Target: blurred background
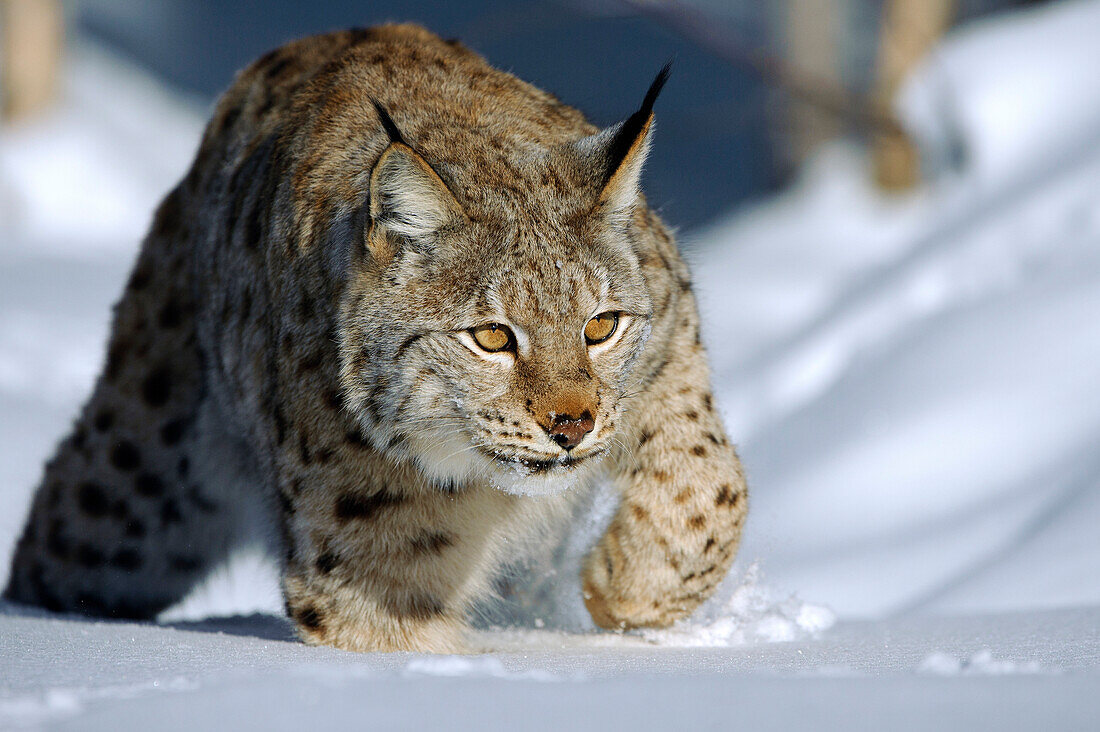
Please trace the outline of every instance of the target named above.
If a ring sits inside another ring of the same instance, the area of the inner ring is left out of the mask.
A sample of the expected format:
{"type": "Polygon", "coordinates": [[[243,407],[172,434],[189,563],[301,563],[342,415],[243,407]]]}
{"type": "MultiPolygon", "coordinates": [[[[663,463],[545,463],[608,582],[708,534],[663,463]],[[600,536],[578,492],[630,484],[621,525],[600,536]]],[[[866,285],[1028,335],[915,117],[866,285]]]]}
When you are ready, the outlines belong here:
{"type": "MultiPolygon", "coordinates": [[[[109,314],[154,207],[187,168],[214,99],[248,61],[289,39],[338,27],[408,19],[465,42],[493,63],[559,96],[604,126],[631,113],[659,66],[675,58],[673,78],[659,102],[657,135],[645,178],[647,196],[679,234],[696,274],[721,411],[747,465],[753,506],[738,569],[709,611],[718,615],[751,564],[770,587],[830,607],[843,617],[1007,611],[1100,604],[1100,225],[1100,3],[1095,0],[788,0],[784,2],[619,0],[443,2],[241,0],[0,0],[0,582],[41,466],[91,386],[102,356],[109,314]]],[[[278,608],[271,572],[258,564],[206,597],[211,613],[278,608]]],[[[598,529],[579,526],[582,544],[598,529]]]]}

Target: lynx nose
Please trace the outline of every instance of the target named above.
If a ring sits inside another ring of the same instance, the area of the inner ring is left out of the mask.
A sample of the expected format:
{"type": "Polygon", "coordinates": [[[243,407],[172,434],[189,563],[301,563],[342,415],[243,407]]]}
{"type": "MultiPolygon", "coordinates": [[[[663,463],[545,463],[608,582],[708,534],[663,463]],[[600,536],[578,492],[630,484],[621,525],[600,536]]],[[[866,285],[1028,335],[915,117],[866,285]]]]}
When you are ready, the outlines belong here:
{"type": "Polygon", "coordinates": [[[569,451],[575,448],[594,427],[594,421],[589,411],[584,411],[579,418],[566,415],[555,415],[552,419],[548,432],[552,440],[561,447],[569,451]]]}

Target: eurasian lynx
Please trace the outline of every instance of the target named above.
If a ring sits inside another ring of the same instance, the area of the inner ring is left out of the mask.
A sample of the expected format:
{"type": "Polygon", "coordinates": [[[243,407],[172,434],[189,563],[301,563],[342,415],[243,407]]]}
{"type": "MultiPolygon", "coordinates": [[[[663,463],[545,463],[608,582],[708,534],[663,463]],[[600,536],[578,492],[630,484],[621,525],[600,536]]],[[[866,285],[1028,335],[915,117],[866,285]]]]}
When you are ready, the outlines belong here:
{"type": "Polygon", "coordinates": [[[666,625],[692,612],[724,576],[737,550],[748,501],[740,465],[713,407],[689,274],[667,230],[638,191],[662,72],[636,114],[601,132],[556,98],[488,65],[471,51],[414,26],[394,25],[307,38],[269,53],[243,72],[217,106],[190,172],[162,203],[115,314],[105,367],[71,434],[49,462],[13,562],[8,597],[57,610],[148,619],[185,595],[232,547],[246,496],[263,496],[280,518],[286,607],[305,641],[358,650],[460,650],[470,604],[487,593],[494,571],[544,525],[565,514],[579,488],[600,476],[613,480],[623,496],[617,514],[584,565],[582,590],[592,618],[605,629],[666,625]]]}

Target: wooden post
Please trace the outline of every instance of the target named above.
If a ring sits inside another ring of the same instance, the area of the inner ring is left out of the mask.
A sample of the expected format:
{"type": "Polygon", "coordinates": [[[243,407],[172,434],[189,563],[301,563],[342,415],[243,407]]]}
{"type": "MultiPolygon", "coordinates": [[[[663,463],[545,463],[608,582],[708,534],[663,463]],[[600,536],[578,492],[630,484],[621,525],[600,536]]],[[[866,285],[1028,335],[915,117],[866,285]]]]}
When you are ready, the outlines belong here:
{"type": "Polygon", "coordinates": [[[5,121],[16,120],[33,114],[49,105],[56,95],[59,81],[63,40],[63,13],[59,0],[0,0],[0,113],[5,121]]]}
{"type": "MultiPolygon", "coordinates": [[[[876,101],[883,109],[888,109],[903,81],[940,38],[950,24],[954,9],[954,0],[887,0],[884,9],[877,64],[876,101]]],[[[901,131],[878,134],[873,138],[871,153],[875,181],[883,190],[896,191],[905,190],[917,184],[920,179],[919,154],[911,140],[901,131]]]]}
{"type": "MultiPolygon", "coordinates": [[[[786,57],[789,68],[805,71],[827,88],[842,89],[841,68],[838,46],[840,39],[840,14],[844,0],[788,0],[786,8],[786,57]]],[[[790,162],[799,163],[821,143],[837,136],[843,131],[841,122],[838,118],[796,98],[792,98],[789,106],[790,142],[790,162]]]]}

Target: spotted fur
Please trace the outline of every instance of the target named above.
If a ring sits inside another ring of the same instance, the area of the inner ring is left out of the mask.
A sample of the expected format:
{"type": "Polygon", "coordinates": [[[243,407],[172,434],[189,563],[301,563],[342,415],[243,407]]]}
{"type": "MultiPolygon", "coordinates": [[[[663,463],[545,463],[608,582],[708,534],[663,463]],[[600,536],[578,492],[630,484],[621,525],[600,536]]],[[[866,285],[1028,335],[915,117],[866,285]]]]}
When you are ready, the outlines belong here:
{"type": "Polygon", "coordinates": [[[637,191],[661,76],[639,111],[619,125],[600,132],[558,99],[488,65],[474,53],[414,26],[395,25],[316,36],[276,49],[243,71],[217,106],[190,172],[161,205],[116,312],[103,372],[71,433],[48,464],[13,562],[8,597],[52,609],[148,619],[178,600],[230,551],[251,506],[270,507],[281,530],[286,608],[304,640],[356,650],[460,650],[470,604],[488,594],[493,571],[569,510],[573,497],[594,480],[607,475],[622,489],[622,506],[583,567],[584,597],[595,622],[607,628],[666,625],[690,613],[711,592],[733,561],[747,508],[740,465],[713,406],[690,276],[668,232],[637,191]],[[509,323],[517,340],[512,353],[480,353],[468,330],[488,322],[509,323]],[[589,347],[582,336],[586,321],[605,310],[620,313],[618,329],[609,341],[589,347]],[[565,414],[571,450],[552,437],[565,414]]]}

